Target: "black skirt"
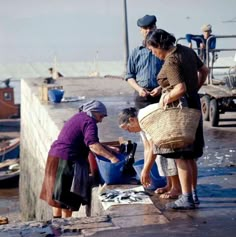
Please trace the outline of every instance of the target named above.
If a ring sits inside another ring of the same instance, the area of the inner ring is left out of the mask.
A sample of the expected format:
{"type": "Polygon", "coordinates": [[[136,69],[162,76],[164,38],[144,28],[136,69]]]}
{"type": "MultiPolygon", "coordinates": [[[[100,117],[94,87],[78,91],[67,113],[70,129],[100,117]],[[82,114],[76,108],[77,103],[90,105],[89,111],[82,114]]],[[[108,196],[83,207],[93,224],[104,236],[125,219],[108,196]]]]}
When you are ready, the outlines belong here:
{"type": "Polygon", "coordinates": [[[53,157],[49,156],[47,160],[44,179],[40,196],[41,199],[46,201],[50,206],[64,209],[68,209],[72,211],[78,211],[81,205],[87,204],[87,200],[86,200],[79,195],[75,194],[76,193],[71,192],[71,188],[74,175],[74,167],[75,163],[71,161],[62,159],[57,157],[53,157]]]}

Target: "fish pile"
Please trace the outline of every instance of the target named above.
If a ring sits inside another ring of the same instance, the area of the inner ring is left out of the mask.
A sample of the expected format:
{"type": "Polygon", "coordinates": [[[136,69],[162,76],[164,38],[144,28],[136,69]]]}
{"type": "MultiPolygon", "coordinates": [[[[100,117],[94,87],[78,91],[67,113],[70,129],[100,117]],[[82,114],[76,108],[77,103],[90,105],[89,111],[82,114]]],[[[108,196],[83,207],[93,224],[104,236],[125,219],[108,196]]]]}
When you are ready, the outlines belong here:
{"type": "Polygon", "coordinates": [[[103,202],[107,202],[124,203],[140,202],[144,201],[144,199],[148,198],[152,195],[151,194],[145,191],[123,190],[125,191],[115,190],[106,190],[104,193],[100,194],[101,200],[103,202]]]}

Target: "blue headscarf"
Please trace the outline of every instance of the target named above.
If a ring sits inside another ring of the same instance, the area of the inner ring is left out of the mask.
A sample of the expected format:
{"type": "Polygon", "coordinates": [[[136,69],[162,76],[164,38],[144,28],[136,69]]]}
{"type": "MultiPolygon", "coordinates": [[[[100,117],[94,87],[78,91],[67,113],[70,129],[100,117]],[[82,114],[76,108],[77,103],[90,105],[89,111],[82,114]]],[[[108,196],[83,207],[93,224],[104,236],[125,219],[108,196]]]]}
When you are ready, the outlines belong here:
{"type": "Polygon", "coordinates": [[[97,112],[104,115],[105,116],[107,116],[107,110],[105,105],[101,102],[96,100],[91,100],[93,101],[90,101],[80,106],[79,109],[80,112],[86,112],[89,116],[93,117],[92,114],[92,112],[97,112]]]}

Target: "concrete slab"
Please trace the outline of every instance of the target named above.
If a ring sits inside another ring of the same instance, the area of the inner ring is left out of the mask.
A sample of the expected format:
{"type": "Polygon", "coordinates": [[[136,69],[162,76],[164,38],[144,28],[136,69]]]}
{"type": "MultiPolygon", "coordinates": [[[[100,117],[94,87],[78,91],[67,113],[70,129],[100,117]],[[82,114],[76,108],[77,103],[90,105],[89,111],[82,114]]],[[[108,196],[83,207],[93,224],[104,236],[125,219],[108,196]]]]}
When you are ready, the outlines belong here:
{"type": "Polygon", "coordinates": [[[147,215],[151,214],[160,215],[161,213],[161,211],[152,204],[144,204],[146,205],[140,204],[131,204],[127,205],[124,205],[114,206],[105,211],[105,213],[113,218],[116,217],[125,217],[143,215],[147,215]]]}
{"type": "MultiPolygon", "coordinates": [[[[127,217],[112,218],[113,223],[122,227],[117,234],[119,233],[119,237],[127,237],[131,236],[140,237],[158,236],[165,237],[190,237],[211,237],[234,236],[236,231],[236,191],[235,186],[236,174],[236,170],[234,167],[226,168],[211,169],[201,168],[199,170],[199,183],[198,187],[199,191],[199,195],[201,203],[198,209],[189,211],[170,211],[165,209],[165,204],[171,200],[164,200],[159,198],[159,195],[153,195],[151,198],[154,204],[160,211],[163,215],[159,215],[161,219],[166,218],[166,223],[159,222],[159,223],[152,224],[152,219],[144,222],[134,227],[128,226],[129,220],[126,219],[127,217]]],[[[97,233],[93,236],[100,237],[98,236],[106,237],[115,235],[115,232],[105,231],[97,233]]],[[[139,219],[139,216],[135,216],[134,220],[139,219]]]]}
{"type": "MultiPolygon", "coordinates": [[[[109,209],[105,210],[104,209],[101,202],[99,198],[99,187],[94,187],[92,190],[91,212],[91,216],[109,215],[111,218],[123,216],[124,217],[129,216],[142,215],[157,214],[161,214],[160,210],[152,204],[134,204],[136,203],[128,204],[118,204],[114,206],[111,206],[109,209]]],[[[120,189],[124,190],[130,188],[130,189],[141,186],[139,185],[107,185],[107,189],[111,190],[120,189]]]]}
{"type": "Polygon", "coordinates": [[[145,215],[141,214],[143,215],[125,216],[112,218],[112,222],[113,222],[115,226],[117,226],[121,228],[136,227],[151,225],[156,225],[165,224],[169,222],[167,218],[164,216],[160,214],[155,214],[145,215]]]}
{"type": "MultiPolygon", "coordinates": [[[[120,230],[120,227],[114,226],[109,226],[111,227],[98,228],[88,229],[84,229],[81,231],[81,234],[84,234],[80,236],[90,236],[96,234],[96,233],[106,231],[104,230],[115,231],[120,230]]],[[[76,236],[78,235],[75,236],[77,237],[80,235],[76,236]]],[[[63,234],[62,236],[64,236],[63,234]]]]}

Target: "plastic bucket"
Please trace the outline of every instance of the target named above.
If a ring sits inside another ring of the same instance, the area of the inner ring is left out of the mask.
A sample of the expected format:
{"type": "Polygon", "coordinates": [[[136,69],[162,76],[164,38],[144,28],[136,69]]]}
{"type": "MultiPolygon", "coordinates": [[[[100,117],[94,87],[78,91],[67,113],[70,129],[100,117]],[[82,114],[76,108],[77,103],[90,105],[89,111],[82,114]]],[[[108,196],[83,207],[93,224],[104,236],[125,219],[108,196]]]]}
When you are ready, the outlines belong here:
{"type": "Polygon", "coordinates": [[[62,99],[64,94],[64,90],[60,89],[52,89],[48,91],[48,94],[49,100],[55,103],[60,103],[62,99]]]}
{"type": "Polygon", "coordinates": [[[121,154],[118,154],[117,157],[120,161],[120,162],[114,164],[112,163],[107,159],[101,156],[96,155],[96,161],[98,166],[100,177],[101,183],[112,184],[118,184],[122,183],[123,179],[122,175],[125,162],[125,156],[121,154]]]}
{"type": "MultiPolygon", "coordinates": [[[[151,184],[151,185],[147,187],[147,189],[154,190],[158,188],[162,187],[166,185],[166,178],[160,176],[157,167],[156,162],[155,162],[150,172],[151,184]]],[[[144,164],[144,160],[142,159],[143,160],[139,160],[134,163],[133,166],[136,172],[139,179],[140,179],[141,176],[141,172],[143,168],[144,164]]]]}

